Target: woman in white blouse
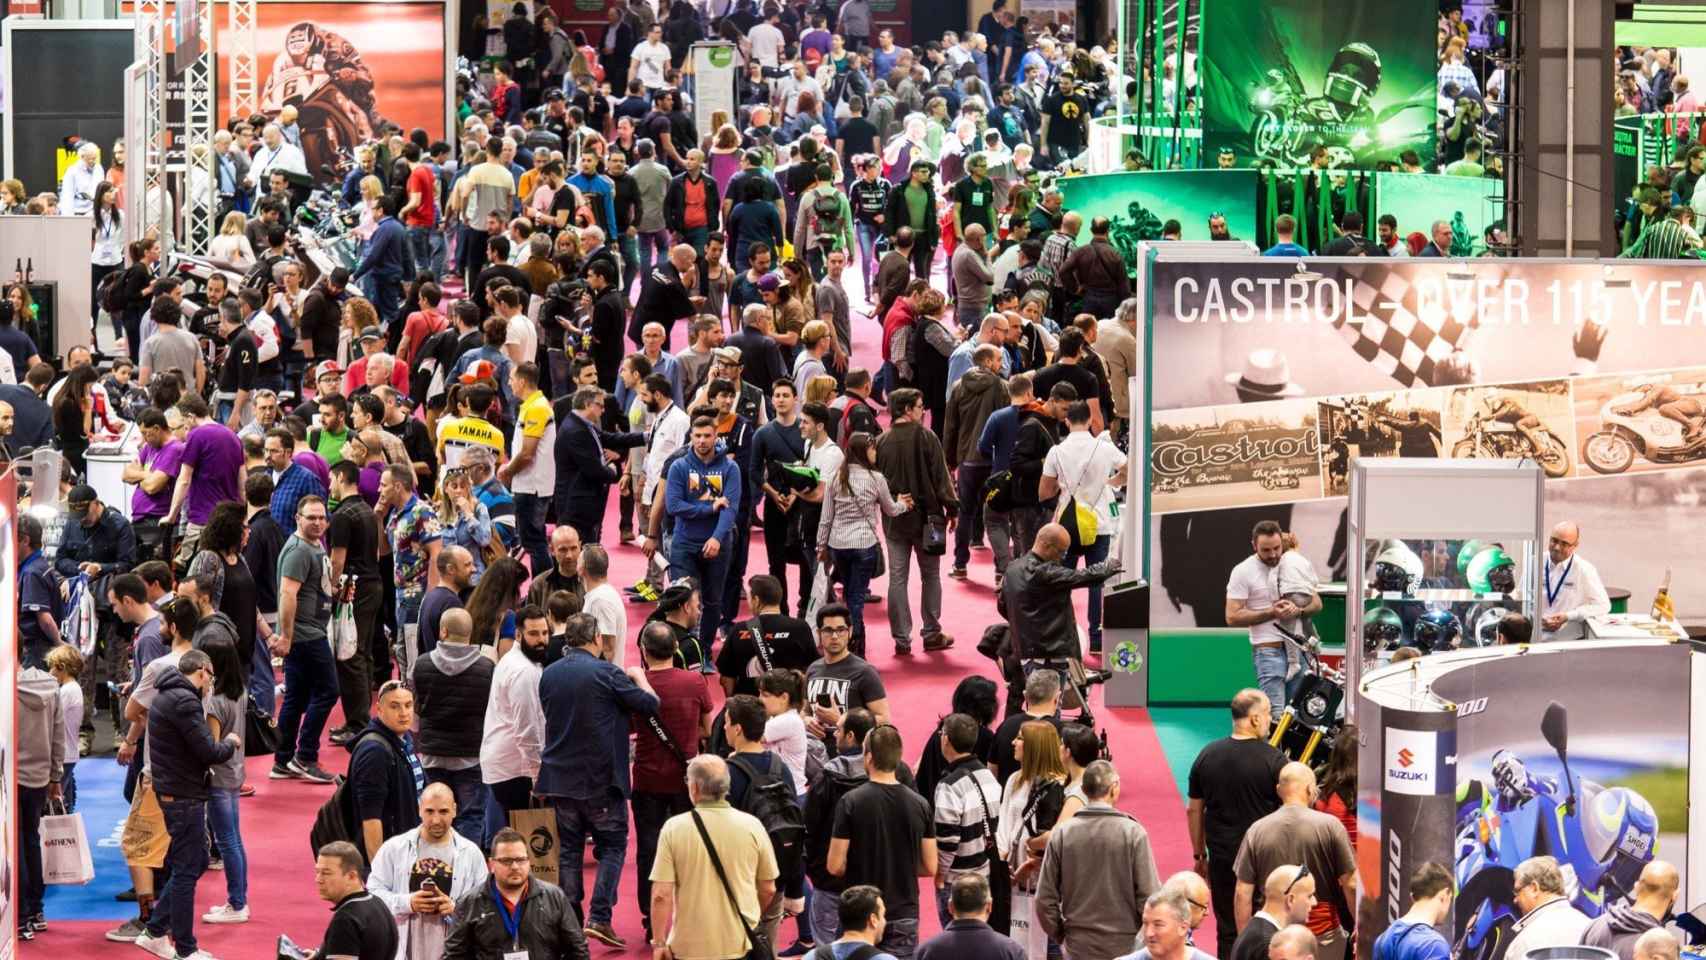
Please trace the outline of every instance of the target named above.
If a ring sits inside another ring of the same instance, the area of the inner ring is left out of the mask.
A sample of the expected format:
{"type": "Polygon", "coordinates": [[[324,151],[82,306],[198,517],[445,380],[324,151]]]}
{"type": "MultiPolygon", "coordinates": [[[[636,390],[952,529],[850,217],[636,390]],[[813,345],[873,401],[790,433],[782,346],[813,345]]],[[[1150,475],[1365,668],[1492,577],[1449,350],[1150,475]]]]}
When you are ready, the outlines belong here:
{"type": "Polygon", "coordinates": [[[209,244],[209,256],[214,259],[223,260],[245,271],[256,263],[256,255],[246,235],[247,219],[244,213],[232,210],[223,220],[220,232],[209,244]]]}

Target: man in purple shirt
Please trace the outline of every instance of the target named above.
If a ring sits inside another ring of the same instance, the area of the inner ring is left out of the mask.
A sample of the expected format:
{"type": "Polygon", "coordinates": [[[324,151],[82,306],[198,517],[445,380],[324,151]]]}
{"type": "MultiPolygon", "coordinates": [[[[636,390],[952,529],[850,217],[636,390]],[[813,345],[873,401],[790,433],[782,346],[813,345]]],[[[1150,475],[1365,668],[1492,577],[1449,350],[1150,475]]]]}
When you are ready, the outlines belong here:
{"type": "Polygon", "coordinates": [[[171,506],[174,482],[180,470],[185,444],[172,435],[165,415],[157,409],[147,408],[138,415],[137,421],[143,441],[135,461],[124,467],[123,480],[136,486],[132,501],[131,517],[139,548],[138,560],[163,559],[170,526],[161,523],[171,506]]]}
{"type": "Polygon", "coordinates": [[[170,506],[164,521],[169,527],[182,516],[187,522],[185,537],[186,542],[197,538],[216,504],[225,501],[243,502],[244,456],[242,444],[234,432],[224,425],[210,420],[210,410],[205,400],[196,395],[187,395],[180,400],[178,408],[190,425],[170,506]]]}

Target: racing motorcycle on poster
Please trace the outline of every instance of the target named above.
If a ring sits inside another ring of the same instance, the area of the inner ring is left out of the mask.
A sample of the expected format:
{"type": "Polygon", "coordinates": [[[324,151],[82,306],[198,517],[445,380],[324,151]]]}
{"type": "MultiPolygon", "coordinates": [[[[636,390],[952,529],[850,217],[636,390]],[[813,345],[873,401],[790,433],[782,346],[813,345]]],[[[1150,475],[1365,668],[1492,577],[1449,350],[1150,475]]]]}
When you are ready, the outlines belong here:
{"type": "Polygon", "coordinates": [[[373,140],[383,124],[376,107],[373,75],[353,46],[344,38],[309,21],[294,24],[286,34],[283,50],[276,56],[259,98],[260,111],[275,120],[286,105],[297,107],[301,144],[308,171],[313,175],[326,169],[348,170],[356,145],[373,140]]]}
{"type": "Polygon", "coordinates": [[[1706,431],[1700,428],[1706,421],[1706,403],[1698,393],[1682,392],[1667,384],[1642,384],[1633,391],[1610,398],[1600,409],[1600,429],[1582,440],[1581,460],[1597,473],[1610,475],[1625,472],[1640,458],[1655,464],[1683,463],[1706,459],[1706,431]]]}
{"type": "Polygon", "coordinates": [[[1655,857],[1659,826],[1653,807],[1638,793],[1626,787],[1607,787],[1570,773],[1567,751],[1567,710],[1553,701],[1542,716],[1541,732],[1562,766],[1561,778],[1530,773],[1521,757],[1505,749],[1493,754],[1490,783],[1469,779],[1459,791],[1454,862],[1458,889],[1453,956],[1463,960],[1502,960],[1519,915],[1514,903],[1514,870],[1526,858],[1545,855],[1558,859],[1570,903],[1591,919],[1632,892],[1644,866],[1655,857]]]}
{"type": "Polygon", "coordinates": [[[1464,437],[1453,445],[1451,456],[1455,459],[1478,458],[1528,459],[1536,462],[1548,478],[1562,478],[1569,472],[1569,453],[1565,443],[1543,424],[1535,428],[1543,447],[1538,450],[1516,425],[1507,421],[1487,418],[1477,413],[1464,426],[1464,437]]]}

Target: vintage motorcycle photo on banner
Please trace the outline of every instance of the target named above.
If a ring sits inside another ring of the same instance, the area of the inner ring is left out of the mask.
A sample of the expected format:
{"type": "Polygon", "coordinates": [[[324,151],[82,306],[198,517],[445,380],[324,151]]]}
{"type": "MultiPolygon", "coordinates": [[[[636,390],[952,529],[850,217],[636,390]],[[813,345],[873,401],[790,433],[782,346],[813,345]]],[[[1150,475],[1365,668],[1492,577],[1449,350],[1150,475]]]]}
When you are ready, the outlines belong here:
{"type": "Polygon", "coordinates": [[[1582,378],[1575,383],[1576,428],[1581,437],[1581,465],[1598,474],[1641,472],[1706,461],[1706,366],[1622,377],[1582,378]]]}
{"type": "Polygon", "coordinates": [[[1455,389],[1446,404],[1443,437],[1452,458],[1499,458],[1538,462],[1548,478],[1561,478],[1571,474],[1574,421],[1570,408],[1570,383],[1566,379],[1480,388],[1455,389]]]}

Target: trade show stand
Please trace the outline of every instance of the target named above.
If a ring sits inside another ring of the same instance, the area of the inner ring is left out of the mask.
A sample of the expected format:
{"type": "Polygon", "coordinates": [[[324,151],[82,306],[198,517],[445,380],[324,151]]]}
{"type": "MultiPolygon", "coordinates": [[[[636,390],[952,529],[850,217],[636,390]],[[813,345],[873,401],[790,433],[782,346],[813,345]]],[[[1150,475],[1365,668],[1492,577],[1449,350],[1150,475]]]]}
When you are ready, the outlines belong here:
{"type": "MultiPolygon", "coordinates": [[[[52,284],[55,293],[53,302],[42,306],[43,316],[52,318],[51,343],[43,347],[53,356],[44,355],[44,360],[56,361],[73,345],[90,345],[93,298],[90,261],[93,218],[88,216],[39,216],[18,215],[0,217],[0,274],[9,284],[15,265],[33,265],[32,292],[44,284],[52,284]]],[[[21,381],[26,370],[16,372],[21,381]]]]}

